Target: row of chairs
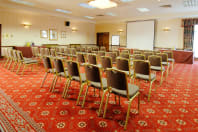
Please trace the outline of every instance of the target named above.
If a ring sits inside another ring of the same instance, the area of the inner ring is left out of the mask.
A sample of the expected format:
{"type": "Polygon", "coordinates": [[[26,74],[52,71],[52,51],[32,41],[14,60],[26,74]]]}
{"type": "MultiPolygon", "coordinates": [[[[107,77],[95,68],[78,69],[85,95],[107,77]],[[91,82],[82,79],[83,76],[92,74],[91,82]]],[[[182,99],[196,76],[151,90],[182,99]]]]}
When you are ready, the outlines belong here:
{"type": "Polygon", "coordinates": [[[37,64],[39,62],[36,60],[34,60],[30,58],[27,58],[23,57],[23,55],[21,51],[8,48],[3,48],[4,56],[5,54],[4,59],[5,57],[4,62],[4,64],[2,61],[2,65],[3,67],[8,69],[8,70],[12,69],[10,70],[13,71],[17,68],[15,67],[18,67],[16,71],[17,75],[18,73],[19,72],[21,67],[23,67],[22,69],[22,73],[21,73],[23,76],[24,71],[27,66],[31,65],[32,67],[31,69],[33,70],[33,64],[37,64]],[[23,66],[24,64],[24,68],[23,66]]]}
{"type": "Polygon", "coordinates": [[[103,118],[105,118],[108,101],[110,94],[113,93],[116,95],[120,96],[125,97],[128,99],[129,103],[128,108],[124,129],[128,128],[127,127],[128,120],[130,111],[131,103],[136,96],[139,96],[138,107],[138,111],[139,109],[140,95],[139,88],[138,86],[128,83],[127,76],[126,72],[124,72],[120,70],[112,68],[108,68],[104,71],[106,71],[107,78],[103,78],[101,69],[99,66],[87,63],[83,65],[85,69],[85,73],[80,72],[80,66],[79,62],[74,61],[70,60],[66,61],[67,66],[65,67],[64,68],[63,60],[61,59],[54,58],[53,61],[49,56],[48,58],[47,56],[43,58],[44,68],[45,66],[46,73],[42,82],[41,87],[42,87],[45,81],[48,74],[50,73],[54,74],[54,76],[50,89],[51,92],[53,92],[55,88],[56,83],[59,77],[63,77],[66,78],[66,81],[64,89],[62,95],[63,98],[66,98],[68,94],[68,90],[70,87],[71,81],[75,80],[80,82],[79,94],[77,99],[76,104],[79,105],[80,98],[84,89],[85,84],[88,87],[86,87],[82,103],[81,107],[82,106],[83,108],[85,103],[88,90],[89,88],[93,87],[94,89],[94,95],[95,93],[95,88],[100,90],[103,92],[98,112],[98,116],[100,116],[103,107],[105,94],[106,96],[107,92],[108,94],[105,105],[103,116],[103,118]],[[54,69],[53,66],[52,61],[54,62],[54,69]]]}

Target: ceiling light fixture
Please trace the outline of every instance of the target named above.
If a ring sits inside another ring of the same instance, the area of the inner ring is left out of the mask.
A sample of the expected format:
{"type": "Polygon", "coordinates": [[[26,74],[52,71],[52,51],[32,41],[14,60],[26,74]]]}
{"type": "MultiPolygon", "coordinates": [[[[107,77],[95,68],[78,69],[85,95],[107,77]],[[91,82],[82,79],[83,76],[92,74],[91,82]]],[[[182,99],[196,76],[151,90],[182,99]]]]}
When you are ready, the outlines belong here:
{"type": "Polygon", "coordinates": [[[90,16],[83,16],[86,18],[90,19],[94,19],[94,17],[90,16]]]}
{"type": "Polygon", "coordinates": [[[70,14],[73,12],[61,9],[56,9],[57,12],[60,12],[70,14]]]}
{"type": "Polygon", "coordinates": [[[109,0],[93,0],[88,3],[89,5],[97,8],[102,9],[112,8],[117,6],[117,3],[109,0]]]}
{"type": "Polygon", "coordinates": [[[90,9],[94,9],[95,7],[88,5],[90,4],[84,3],[80,3],[79,6],[90,9]]]}
{"type": "Polygon", "coordinates": [[[143,12],[148,12],[151,11],[147,8],[136,8],[138,11],[143,12]]]}
{"type": "Polygon", "coordinates": [[[35,4],[30,2],[19,0],[9,0],[16,3],[30,6],[34,6],[35,4]]]}

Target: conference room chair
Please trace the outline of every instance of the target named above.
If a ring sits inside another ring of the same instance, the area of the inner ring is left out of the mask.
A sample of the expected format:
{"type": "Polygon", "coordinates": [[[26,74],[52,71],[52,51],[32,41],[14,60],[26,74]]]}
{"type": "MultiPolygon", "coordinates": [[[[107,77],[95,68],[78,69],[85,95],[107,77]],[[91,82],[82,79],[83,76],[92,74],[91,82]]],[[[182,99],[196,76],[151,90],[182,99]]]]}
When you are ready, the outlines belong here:
{"type": "Polygon", "coordinates": [[[161,76],[160,85],[163,83],[163,77],[165,70],[165,68],[162,64],[162,60],[161,56],[153,55],[152,55],[148,57],[149,63],[150,61],[150,66],[151,70],[158,72],[161,72],[161,76]]]}
{"type": "Polygon", "coordinates": [[[99,51],[99,48],[97,47],[92,47],[92,51],[99,51]]]}
{"type": "MultiPolygon", "coordinates": [[[[45,71],[45,74],[42,82],[40,87],[43,87],[43,85],[49,73],[55,74],[55,68],[53,68],[52,62],[49,56],[45,56],[42,58],[45,71]]],[[[51,85],[52,87],[53,82],[51,85]]]]}
{"type": "MultiPolygon", "coordinates": [[[[62,95],[63,98],[66,98],[67,96],[68,90],[70,86],[72,80],[73,81],[78,81],[80,84],[80,90],[82,90],[78,92],[81,94],[83,89],[83,88],[85,84],[83,85],[82,85],[84,81],[85,83],[85,75],[84,73],[80,73],[80,67],[78,62],[69,60],[69,61],[66,62],[67,66],[68,75],[66,84],[65,85],[62,95]]],[[[79,100],[79,98],[76,99],[79,100]]]]}
{"type": "Polygon", "coordinates": [[[145,59],[148,60],[148,57],[151,55],[153,55],[153,52],[144,52],[143,54],[145,55],[145,59]]]}
{"type": "Polygon", "coordinates": [[[105,56],[107,56],[111,57],[112,63],[112,64],[116,64],[117,53],[115,52],[105,52],[105,56]]]}
{"type": "Polygon", "coordinates": [[[134,54],[133,57],[134,60],[146,60],[145,57],[145,55],[141,54],[134,54]]]}
{"type": "Polygon", "coordinates": [[[13,66],[11,71],[15,71],[14,70],[16,67],[18,63],[17,50],[13,50],[13,63],[14,61],[13,66]]]}
{"type": "MultiPolygon", "coordinates": [[[[106,100],[104,111],[103,118],[107,117],[106,116],[107,107],[109,99],[110,94],[112,93],[116,95],[121,96],[127,99],[128,101],[128,106],[127,113],[124,126],[124,130],[128,129],[127,128],[128,121],[130,112],[131,106],[132,101],[138,96],[138,114],[140,110],[140,96],[139,87],[135,85],[128,83],[127,78],[127,76],[125,72],[118,70],[114,69],[110,69],[108,68],[106,72],[107,74],[107,90],[108,94],[106,100]]],[[[100,116],[101,111],[100,110],[98,115],[100,116]]]]}
{"type": "Polygon", "coordinates": [[[125,53],[121,52],[119,57],[121,57],[126,59],[130,59],[130,54],[129,53],[125,53]]]}
{"type": "Polygon", "coordinates": [[[57,56],[56,51],[54,48],[51,48],[50,51],[50,56],[52,57],[56,57],[57,56]]]}
{"type": "Polygon", "coordinates": [[[33,66],[34,64],[38,64],[38,61],[37,60],[29,59],[24,59],[22,52],[17,50],[17,56],[19,65],[16,73],[18,74],[19,71],[22,65],[24,65],[23,70],[22,68],[22,73],[21,74],[23,75],[25,68],[30,65],[31,67],[32,72],[33,70],[33,66]]]}
{"type": "Polygon", "coordinates": [[[1,66],[3,67],[7,61],[7,48],[2,48],[2,53],[4,54],[1,62],[1,66]]]}
{"type": "Polygon", "coordinates": [[[79,46],[76,47],[76,52],[80,52],[81,51],[81,47],[79,46]]]}
{"type": "Polygon", "coordinates": [[[102,46],[100,47],[100,51],[102,51],[106,52],[106,47],[102,46]]]}
{"type": "Polygon", "coordinates": [[[130,82],[131,82],[133,75],[133,70],[130,64],[130,60],[129,59],[121,58],[117,58],[116,61],[116,69],[120,70],[124,72],[129,76],[130,80],[130,82]]]}
{"type": "Polygon", "coordinates": [[[165,66],[166,66],[166,79],[168,77],[170,64],[168,61],[168,54],[164,53],[160,53],[156,55],[163,57],[162,58],[162,65],[165,66]]]}
{"type": "Polygon", "coordinates": [[[85,54],[84,53],[77,53],[77,62],[79,62],[81,66],[82,65],[87,62],[86,61],[85,54]]]}
{"type": "Polygon", "coordinates": [[[142,51],[133,51],[133,55],[138,54],[142,54],[142,51]]]}
{"type": "Polygon", "coordinates": [[[113,50],[111,51],[116,53],[116,56],[120,56],[120,51],[118,50],[113,50]]]}
{"type": "Polygon", "coordinates": [[[168,56],[168,60],[171,64],[172,62],[172,72],[174,68],[175,59],[174,61],[173,55],[173,51],[163,51],[164,54],[165,52],[168,56]]]}
{"type": "Polygon", "coordinates": [[[68,77],[67,68],[64,67],[63,60],[58,58],[54,58],[54,60],[53,60],[56,73],[55,74],[53,78],[52,84],[50,88],[50,92],[54,92],[55,86],[59,77],[60,79],[61,77],[66,78],[68,77]]]}
{"type": "Polygon", "coordinates": [[[153,53],[155,55],[159,54],[160,53],[162,52],[158,50],[154,50],[153,53]]]}
{"type": "Polygon", "coordinates": [[[86,48],[85,47],[81,47],[80,52],[86,52],[86,48]]]}
{"type": "Polygon", "coordinates": [[[130,54],[130,51],[126,49],[124,50],[122,50],[121,53],[123,53],[130,54]]]}
{"type": "Polygon", "coordinates": [[[105,51],[98,51],[97,57],[99,62],[101,62],[101,56],[105,56],[105,51]]]}
{"type": "Polygon", "coordinates": [[[101,66],[103,71],[104,71],[108,68],[112,68],[112,62],[111,57],[103,56],[101,56],[101,66]]]}
{"type": "MultiPolygon", "coordinates": [[[[106,78],[102,78],[101,70],[98,66],[91,64],[85,64],[85,71],[86,81],[84,83],[87,85],[86,90],[84,95],[82,105],[80,106],[84,107],[85,102],[88,91],[88,90],[90,87],[94,88],[94,96],[95,94],[95,89],[99,89],[99,97],[100,95],[100,90],[104,91],[103,92],[102,98],[100,102],[100,105],[99,110],[100,112],[103,104],[104,96],[107,91],[107,82],[106,78]]],[[[80,92],[78,98],[82,97],[81,96],[81,93],[80,92]]],[[[78,99],[76,104],[78,105],[79,103],[79,99],[78,99]]],[[[80,91],[84,88],[82,86],[80,91]]]]}
{"type": "Polygon", "coordinates": [[[13,49],[8,49],[8,53],[7,51],[9,59],[7,70],[8,69],[9,70],[13,61],[13,49]]]}
{"type": "Polygon", "coordinates": [[[149,90],[148,97],[148,101],[150,101],[151,92],[152,88],[152,85],[156,79],[156,75],[152,73],[151,74],[150,62],[142,60],[134,60],[133,63],[134,74],[133,77],[135,80],[145,80],[146,82],[148,81],[150,85],[149,90]]]}
{"type": "Polygon", "coordinates": [[[97,65],[97,56],[94,54],[88,54],[87,57],[87,62],[90,64],[97,65]]]}

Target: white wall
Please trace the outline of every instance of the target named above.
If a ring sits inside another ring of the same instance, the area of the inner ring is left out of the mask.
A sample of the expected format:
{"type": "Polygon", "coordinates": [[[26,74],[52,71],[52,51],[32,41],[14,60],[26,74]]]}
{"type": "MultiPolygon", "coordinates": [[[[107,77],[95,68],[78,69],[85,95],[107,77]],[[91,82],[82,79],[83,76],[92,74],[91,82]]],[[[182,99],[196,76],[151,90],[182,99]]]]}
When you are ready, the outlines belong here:
{"type": "Polygon", "coordinates": [[[58,44],[62,45],[69,44],[95,44],[95,25],[96,24],[87,22],[79,21],[74,20],[76,21],[69,20],[71,23],[70,28],[70,29],[66,28],[64,22],[68,20],[64,18],[44,15],[15,13],[9,12],[0,11],[0,24],[2,24],[2,46],[16,45],[17,46],[24,46],[28,42],[33,42],[37,45],[48,44],[58,44]],[[49,29],[56,29],[58,32],[58,40],[53,41],[48,38],[40,38],[40,30],[48,30],[49,32],[49,29]],[[33,25],[28,29],[24,28],[22,24],[22,23],[27,22],[31,24],[33,25]],[[67,37],[65,38],[61,38],[61,31],[67,31],[67,37]],[[71,29],[72,27],[75,27],[79,30],[76,32],[72,32],[71,29]]]}
{"type": "MultiPolygon", "coordinates": [[[[172,19],[174,18],[170,19],[160,20],[157,20],[156,24],[155,39],[155,47],[168,48],[183,48],[183,29],[181,26],[181,19],[179,18],[172,19]],[[163,31],[164,26],[165,27],[170,27],[170,31],[167,32],[163,31]]],[[[122,45],[125,46],[126,44],[126,23],[107,23],[103,24],[96,24],[96,32],[110,32],[110,38],[112,34],[117,34],[119,35],[118,31],[119,29],[123,29],[123,32],[120,34],[121,36],[120,40],[122,45]]],[[[110,40],[110,45],[111,43],[111,38],[110,40]]]]}
{"type": "Polygon", "coordinates": [[[183,28],[181,26],[181,19],[177,18],[177,19],[158,20],[157,23],[156,36],[155,47],[172,48],[183,48],[183,28]],[[170,31],[163,31],[163,27],[164,29],[165,27],[169,27],[170,29],[170,31]]]}

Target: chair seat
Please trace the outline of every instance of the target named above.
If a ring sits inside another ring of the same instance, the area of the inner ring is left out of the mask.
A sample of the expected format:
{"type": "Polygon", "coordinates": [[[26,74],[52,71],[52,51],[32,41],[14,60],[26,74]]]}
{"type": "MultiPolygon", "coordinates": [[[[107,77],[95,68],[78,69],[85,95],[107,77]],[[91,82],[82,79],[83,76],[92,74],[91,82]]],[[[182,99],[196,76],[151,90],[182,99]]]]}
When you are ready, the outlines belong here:
{"type": "Polygon", "coordinates": [[[173,58],[168,58],[168,61],[172,62],[176,62],[175,61],[173,58]]]}
{"type": "Polygon", "coordinates": [[[166,62],[162,62],[162,65],[166,65],[167,66],[171,64],[167,62],[166,62]]]}
{"type": "Polygon", "coordinates": [[[160,70],[165,71],[165,67],[163,67],[163,65],[161,70],[161,66],[151,66],[151,68],[150,66],[151,70],[162,71],[160,70]]]}
{"type": "MultiPolygon", "coordinates": [[[[136,74],[136,78],[147,80],[149,80],[149,75],[140,74],[136,74]]],[[[156,75],[152,73],[151,74],[151,80],[154,80],[156,77],[156,75]]]]}
{"type": "MultiPolygon", "coordinates": [[[[95,87],[100,89],[101,87],[100,83],[98,82],[91,82],[91,86],[95,87]]],[[[104,89],[107,88],[107,79],[106,78],[102,78],[102,84],[104,89]]]]}
{"type": "MultiPolygon", "coordinates": [[[[86,79],[85,73],[81,73],[80,76],[81,74],[81,79],[83,83],[84,81],[85,83],[86,79]]],[[[74,76],[73,75],[72,80],[79,81],[80,81],[80,80],[79,76],[74,76]]]]}
{"type": "Polygon", "coordinates": [[[32,60],[32,58],[28,58],[24,57],[23,58],[25,61],[30,60],[32,60]]]}
{"type": "Polygon", "coordinates": [[[24,63],[27,64],[38,63],[38,61],[36,60],[24,60],[24,63]]]}
{"type": "MultiPolygon", "coordinates": [[[[128,83],[128,89],[129,97],[132,97],[139,91],[139,87],[135,85],[131,84],[128,83]]],[[[114,88],[112,88],[112,92],[116,94],[118,94],[122,96],[127,97],[127,93],[126,90],[121,90],[114,88]]]]}
{"type": "Polygon", "coordinates": [[[50,74],[51,73],[54,73],[55,72],[55,68],[51,69],[49,69],[50,74]]]}
{"type": "MultiPolygon", "coordinates": [[[[65,73],[64,72],[60,72],[59,75],[60,76],[65,77],[65,73]]],[[[65,71],[66,73],[66,77],[68,77],[68,73],[69,72],[65,71]]]]}

